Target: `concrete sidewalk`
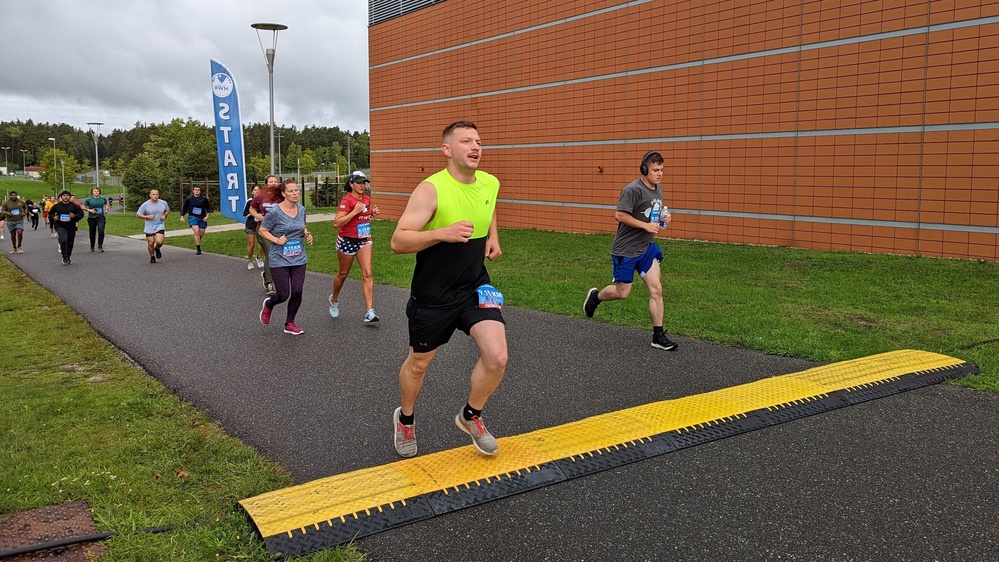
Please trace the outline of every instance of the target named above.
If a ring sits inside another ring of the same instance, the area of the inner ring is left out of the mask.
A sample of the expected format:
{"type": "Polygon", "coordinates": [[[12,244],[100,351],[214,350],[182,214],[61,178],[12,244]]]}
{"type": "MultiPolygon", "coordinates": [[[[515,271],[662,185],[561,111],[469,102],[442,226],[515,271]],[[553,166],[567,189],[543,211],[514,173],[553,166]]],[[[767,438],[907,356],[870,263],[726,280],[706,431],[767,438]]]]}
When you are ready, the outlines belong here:
{"type": "MultiPolygon", "coordinates": [[[[228,223],[219,225],[209,225],[206,229],[206,233],[209,233],[244,229],[244,223],[228,223]]],[[[307,223],[329,221],[334,220],[336,214],[324,213],[322,214],[307,214],[307,223]]],[[[164,234],[165,238],[185,236],[193,236],[191,228],[184,228],[167,230],[164,234]]],[[[128,236],[128,238],[140,240],[145,240],[145,235],[141,233],[128,236]]],[[[178,219],[175,223],[181,223],[178,219]]]]}
{"type": "MultiPolygon", "coordinates": [[[[375,560],[995,560],[999,545],[994,525],[999,494],[999,396],[939,384],[733,437],[445,515],[362,539],[357,543],[375,560]]],[[[109,236],[103,253],[89,254],[81,230],[72,266],[62,266],[48,233],[28,231],[24,254],[6,257],[84,316],[94,328],[165,384],[264,455],[282,463],[299,482],[398,460],[391,443],[391,413],[398,404],[398,369],[407,352],[406,289],[376,286],[375,303],[382,322],[364,325],[360,283],[349,278],[341,300],[341,317],[332,320],[326,312],[331,276],[309,272],[298,323],[306,333],[297,337],[281,334],[285,305],[276,308],[272,326],[261,326],[257,318],[263,294],[258,271],[246,271],[244,260],[167,246],[158,264],[148,264],[144,241],[109,236]],[[156,306],[155,323],[137,312],[156,306]]],[[[519,434],[641,404],[705,392],[811,367],[814,363],[681,338],[676,353],[651,349],[646,331],[510,307],[505,310],[511,359],[506,377],[484,414],[496,436],[519,434]]],[[[468,376],[476,357],[475,345],[460,332],[438,353],[417,406],[421,453],[469,445],[467,438],[451,421],[467,396],[468,376]]],[[[580,284],[580,304],[589,285],[580,284]]]]}

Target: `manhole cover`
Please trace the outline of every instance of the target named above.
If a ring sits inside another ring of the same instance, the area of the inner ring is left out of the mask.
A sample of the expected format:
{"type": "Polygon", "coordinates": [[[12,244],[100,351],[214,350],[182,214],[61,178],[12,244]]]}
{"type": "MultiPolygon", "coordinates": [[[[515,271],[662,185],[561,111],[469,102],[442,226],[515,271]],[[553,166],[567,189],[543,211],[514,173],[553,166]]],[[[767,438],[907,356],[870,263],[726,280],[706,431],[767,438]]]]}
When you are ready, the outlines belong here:
{"type": "MultiPolygon", "coordinates": [[[[91,517],[89,505],[82,501],[44,507],[13,514],[0,515],[0,553],[7,553],[20,549],[63,539],[96,534],[97,530],[91,517]]],[[[98,542],[91,542],[42,551],[4,559],[4,562],[21,562],[41,560],[67,562],[85,562],[105,553],[103,546],[98,542]]]]}

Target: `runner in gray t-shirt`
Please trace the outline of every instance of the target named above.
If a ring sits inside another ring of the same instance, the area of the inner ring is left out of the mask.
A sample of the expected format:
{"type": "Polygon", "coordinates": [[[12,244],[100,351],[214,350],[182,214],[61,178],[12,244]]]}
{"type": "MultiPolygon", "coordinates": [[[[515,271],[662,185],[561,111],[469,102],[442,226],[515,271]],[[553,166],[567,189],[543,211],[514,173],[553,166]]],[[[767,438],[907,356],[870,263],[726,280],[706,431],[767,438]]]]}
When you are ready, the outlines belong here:
{"type": "Polygon", "coordinates": [[[147,248],[150,258],[150,263],[156,263],[157,258],[162,258],[161,247],[163,246],[165,229],[164,222],[170,211],[167,203],[159,199],[159,191],[153,188],[150,192],[150,199],[140,205],[136,213],[137,217],[145,220],[144,231],[147,241],[147,248]]]}
{"type": "Polygon", "coordinates": [[[308,259],[306,254],[305,243],[312,244],[313,238],[306,225],[306,208],[299,203],[300,191],[295,179],[289,178],[282,183],[282,192],[283,200],[268,211],[261,222],[259,230],[260,235],[270,243],[269,264],[276,294],[264,299],[259,317],[262,324],[269,325],[272,312],[275,306],[287,301],[288,309],[283,333],[300,336],[304,331],[294,322],[301,303],[308,259]]]}
{"type": "Polygon", "coordinates": [[[613,266],[613,283],[601,289],[591,288],[584,302],[584,315],[592,318],[600,301],[622,300],[629,297],[636,270],[649,289],[649,310],[653,326],[652,346],[660,349],[675,350],[678,344],[669,340],[663,327],[664,308],[660,275],[660,265],[663,259],[663,253],[653,239],[670,222],[671,216],[663,210],[663,198],[660,184],[663,175],[664,159],[658,152],[652,151],[643,156],[640,168],[642,176],[627,185],[622,191],[615,213],[615,218],[619,223],[617,233],[612,244],[611,255],[613,266]]]}

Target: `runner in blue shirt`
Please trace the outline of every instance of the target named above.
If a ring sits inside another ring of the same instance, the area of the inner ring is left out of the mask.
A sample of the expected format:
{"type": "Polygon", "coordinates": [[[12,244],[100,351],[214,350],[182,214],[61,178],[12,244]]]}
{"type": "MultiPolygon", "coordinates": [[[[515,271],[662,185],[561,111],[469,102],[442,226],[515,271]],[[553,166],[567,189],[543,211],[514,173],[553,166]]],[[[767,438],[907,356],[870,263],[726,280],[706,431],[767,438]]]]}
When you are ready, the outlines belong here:
{"type": "Polygon", "coordinates": [[[185,215],[188,215],[187,221],[194,234],[194,240],[196,247],[196,255],[202,255],[201,245],[201,241],[208,225],[207,223],[210,213],[210,203],[207,197],[202,194],[202,188],[195,185],[192,189],[192,195],[185,199],[180,216],[182,223],[185,215]]]}

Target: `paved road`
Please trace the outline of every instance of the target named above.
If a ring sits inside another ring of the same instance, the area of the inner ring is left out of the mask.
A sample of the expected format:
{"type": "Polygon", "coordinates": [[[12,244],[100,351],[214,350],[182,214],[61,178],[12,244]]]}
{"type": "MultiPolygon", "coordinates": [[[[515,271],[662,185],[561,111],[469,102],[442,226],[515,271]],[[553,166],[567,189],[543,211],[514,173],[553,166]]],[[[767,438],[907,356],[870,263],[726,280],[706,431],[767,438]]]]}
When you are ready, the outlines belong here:
{"type": "MultiPolygon", "coordinates": [[[[443,516],[359,540],[374,560],[996,560],[999,543],[994,527],[999,504],[999,397],[943,385],[937,385],[718,441],[443,516]]],[[[149,265],[143,241],[110,236],[104,254],[91,254],[81,230],[72,266],[63,266],[47,232],[27,232],[24,255],[6,256],[85,317],[93,327],[164,383],[263,454],[283,464],[299,482],[397,460],[390,441],[391,413],[398,402],[396,371],[406,353],[405,290],[380,286],[375,290],[379,324],[363,325],[359,283],[349,280],[342,298],[342,316],[334,321],[325,311],[331,277],[309,273],[299,323],[306,331],[300,338],[281,334],[284,307],[277,309],[273,325],[265,328],[256,320],[263,295],[258,270],[247,271],[243,260],[166,246],[161,263],[149,265]]],[[[644,331],[519,309],[506,310],[511,356],[507,377],[485,412],[491,430],[502,437],[630,406],[704,392],[810,367],[811,363],[682,338],[675,354],[651,349],[644,331]]],[[[438,355],[418,406],[421,452],[467,445],[467,438],[453,427],[452,418],[466,397],[468,373],[476,355],[471,341],[459,333],[438,355]]]]}

